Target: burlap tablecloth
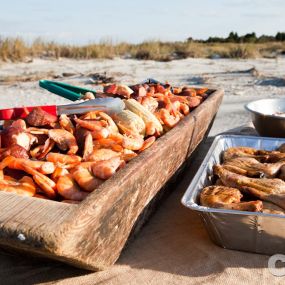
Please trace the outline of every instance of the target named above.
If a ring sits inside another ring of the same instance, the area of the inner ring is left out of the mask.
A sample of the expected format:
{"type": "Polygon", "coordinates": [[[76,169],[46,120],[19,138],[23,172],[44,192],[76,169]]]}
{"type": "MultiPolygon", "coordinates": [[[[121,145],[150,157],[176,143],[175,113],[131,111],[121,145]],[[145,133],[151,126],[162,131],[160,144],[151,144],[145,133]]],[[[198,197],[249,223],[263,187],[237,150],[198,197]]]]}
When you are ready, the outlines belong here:
{"type": "Polygon", "coordinates": [[[285,277],[274,277],[267,268],[268,256],[223,249],[215,245],[209,238],[198,215],[181,205],[180,200],[195,173],[211,142],[210,138],[207,143],[200,150],[199,154],[187,170],[181,182],[167,199],[163,201],[153,216],[141,231],[136,239],[128,245],[115,265],[102,272],[90,272],[74,268],[55,261],[33,258],[3,251],[0,252],[0,284],[60,284],[64,285],[75,284],[170,284],[243,284],[285,284],[285,277]]]}

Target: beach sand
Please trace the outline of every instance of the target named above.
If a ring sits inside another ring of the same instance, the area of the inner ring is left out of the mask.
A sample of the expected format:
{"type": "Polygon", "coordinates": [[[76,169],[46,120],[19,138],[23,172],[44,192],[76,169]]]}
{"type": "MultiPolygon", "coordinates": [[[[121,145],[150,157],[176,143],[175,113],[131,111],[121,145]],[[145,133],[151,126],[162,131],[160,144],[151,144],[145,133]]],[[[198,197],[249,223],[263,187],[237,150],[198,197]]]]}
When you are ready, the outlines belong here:
{"type": "Polygon", "coordinates": [[[39,87],[38,82],[30,79],[37,78],[46,79],[54,77],[58,80],[73,84],[96,89],[101,87],[94,84],[88,75],[98,73],[113,77],[115,81],[130,84],[141,82],[148,78],[154,78],[163,82],[166,81],[177,86],[188,85],[208,86],[212,88],[223,88],[225,92],[223,103],[219,111],[212,129],[210,135],[215,135],[228,129],[233,128],[250,121],[250,117],[244,109],[243,105],[252,100],[271,97],[275,98],[285,96],[285,57],[275,59],[238,60],[226,59],[187,59],[168,62],[140,61],[128,59],[100,60],[72,60],[68,59],[52,60],[36,59],[29,63],[1,63],[0,68],[0,108],[28,105],[37,105],[57,103],[62,104],[70,102],[39,87]],[[29,80],[24,83],[20,80],[29,80]],[[62,74],[70,75],[68,77],[62,74]]]}
{"type": "MultiPolygon", "coordinates": [[[[260,284],[280,284],[281,280],[271,275],[267,268],[268,256],[234,251],[222,249],[211,242],[197,214],[187,209],[181,205],[180,200],[188,184],[191,175],[187,172],[182,181],[168,199],[163,202],[155,214],[139,234],[135,240],[128,245],[115,265],[102,272],[94,273],[70,267],[55,261],[44,261],[20,256],[0,251],[0,279],[3,284],[117,284],[235,284],[241,283],[260,284]]],[[[131,84],[140,82],[150,77],[177,85],[191,85],[208,86],[212,88],[223,88],[226,92],[210,134],[212,136],[222,132],[250,122],[250,118],[243,106],[251,100],[272,97],[284,97],[285,91],[285,59],[230,60],[190,59],[168,62],[139,61],[118,59],[112,60],[96,60],[80,61],[63,59],[56,61],[38,59],[30,63],[5,63],[0,66],[0,108],[28,105],[36,105],[57,103],[62,104],[69,101],[52,94],[39,87],[37,80],[30,80],[29,77],[36,78],[57,77],[58,80],[86,87],[100,88],[90,83],[90,73],[106,73],[117,81],[131,84]],[[61,77],[63,73],[69,73],[70,76],[61,77]],[[21,82],[22,78],[29,82],[21,82]]]]}

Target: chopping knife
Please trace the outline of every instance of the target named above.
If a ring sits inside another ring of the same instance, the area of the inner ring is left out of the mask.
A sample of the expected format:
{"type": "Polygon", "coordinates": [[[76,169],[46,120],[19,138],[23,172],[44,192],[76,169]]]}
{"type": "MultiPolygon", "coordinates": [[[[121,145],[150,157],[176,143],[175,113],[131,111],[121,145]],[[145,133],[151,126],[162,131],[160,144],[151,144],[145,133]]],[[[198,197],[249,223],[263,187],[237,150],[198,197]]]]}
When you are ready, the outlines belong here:
{"type": "Polygon", "coordinates": [[[0,110],[0,120],[10,120],[14,119],[25,118],[34,108],[39,107],[45,111],[49,113],[54,115],[69,114],[79,114],[98,110],[103,111],[112,115],[113,114],[119,113],[124,109],[125,105],[121,99],[117,98],[98,98],[90,100],[79,103],[63,105],[55,106],[57,105],[41,106],[19,107],[7,109],[0,110]]]}

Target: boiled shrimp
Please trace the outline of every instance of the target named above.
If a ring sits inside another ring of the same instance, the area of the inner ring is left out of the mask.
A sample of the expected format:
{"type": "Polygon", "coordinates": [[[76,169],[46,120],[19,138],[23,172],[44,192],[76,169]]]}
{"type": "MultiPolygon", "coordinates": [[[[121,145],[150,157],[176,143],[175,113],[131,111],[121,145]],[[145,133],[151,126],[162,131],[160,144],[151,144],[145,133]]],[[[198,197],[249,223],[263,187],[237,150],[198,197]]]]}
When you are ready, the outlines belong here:
{"type": "Polygon", "coordinates": [[[107,125],[108,130],[112,133],[118,133],[119,131],[117,126],[111,117],[107,114],[103,112],[99,112],[98,114],[100,115],[101,119],[105,120],[107,122],[108,126],[107,125]]]}
{"type": "Polygon", "coordinates": [[[183,115],[188,115],[190,113],[190,109],[188,105],[184,103],[180,103],[180,110],[179,108],[180,112],[182,112],[183,115]]]}
{"type": "Polygon", "coordinates": [[[158,104],[157,100],[150,96],[144,96],[146,97],[142,97],[141,104],[147,109],[151,112],[154,113],[157,108],[158,108],[158,104]]]}
{"type": "Polygon", "coordinates": [[[137,153],[133,151],[128,149],[124,149],[120,156],[122,160],[125,160],[123,161],[127,162],[138,156],[138,154],[137,153]]]}
{"type": "Polygon", "coordinates": [[[64,168],[58,167],[57,166],[51,176],[54,181],[56,181],[60,178],[59,177],[69,174],[68,170],[64,168]]]}
{"type": "Polygon", "coordinates": [[[107,139],[101,139],[94,141],[94,149],[107,148],[109,148],[115,151],[117,151],[119,152],[123,150],[123,147],[118,143],[114,140],[110,138],[105,138],[107,139]]]}
{"type": "Polygon", "coordinates": [[[115,157],[108,160],[101,161],[97,163],[92,166],[92,171],[95,176],[101,179],[105,180],[109,178],[116,173],[116,171],[121,165],[124,161],[119,157],[115,157]]]}
{"type": "Polygon", "coordinates": [[[156,129],[155,123],[151,122],[148,122],[146,125],[145,131],[145,135],[147,136],[151,136],[155,134],[157,130],[156,129]]]}
{"type": "Polygon", "coordinates": [[[40,172],[40,173],[45,174],[50,174],[54,172],[55,168],[55,167],[54,163],[45,161],[39,161],[31,160],[27,159],[17,158],[18,163],[20,163],[28,165],[28,166],[33,168],[40,172]]]}
{"type": "Polygon", "coordinates": [[[159,110],[159,114],[158,114],[161,119],[166,126],[171,128],[173,127],[179,122],[180,118],[179,116],[175,116],[170,114],[170,113],[167,109],[163,108],[159,110]]]}
{"type": "Polygon", "coordinates": [[[23,178],[18,181],[10,180],[1,180],[0,183],[0,191],[8,192],[17,194],[23,196],[34,196],[36,192],[36,187],[34,183],[32,178],[27,176],[24,176],[23,178]]]}
{"type": "Polygon", "coordinates": [[[55,153],[51,152],[46,156],[46,160],[52,162],[56,164],[60,163],[61,164],[78,164],[80,163],[82,159],[80,156],[74,155],[68,155],[59,153],[55,153]]]}
{"type": "MultiPolygon", "coordinates": [[[[4,158],[4,160],[0,163],[7,164],[6,167],[10,167],[9,168],[21,170],[31,175],[36,183],[50,198],[54,198],[56,194],[55,191],[56,186],[55,182],[46,176],[36,170],[30,166],[29,167],[29,162],[24,163],[20,160],[11,156],[4,158]]],[[[3,165],[0,164],[0,169],[3,165]]]]}
{"type": "Polygon", "coordinates": [[[144,141],[143,145],[139,151],[141,152],[148,148],[155,142],[156,138],[155,136],[152,136],[148,138],[144,141]]]}
{"type": "Polygon", "coordinates": [[[40,154],[38,154],[37,158],[39,159],[43,159],[53,148],[55,144],[55,142],[50,138],[48,138],[45,143],[40,150],[40,154]]]}
{"type": "Polygon", "coordinates": [[[138,133],[134,132],[123,126],[122,125],[122,130],[124,133],[122,137],[123,138],[122,143],[122,147],[127,149],[134,150],[139,150],[142,146],[144,141],[143,136],[138,133]]]}
{"type": "Polygon", "coordinates": [[[99,120],[99,114],[98,116],[99,111],[97,110],[93,111],[91,111],[84,114],[79,117],[79,119],[84,120],[99,120]]]}
{"type": "Polygon", "coordinates": [[[114,157],[119,157],[120,155],[120,153],[112,150],[113,149],[100,148],[102,149],[95,149],[88,157],[88,161],[97,162],[104,160],[106,160],[110,159],[114,157]]]}
{"type": "Polygon", "coordinates": [[[72,176],[81,188],[82,188],[86,191],[91,192],[97,188],[97,187],[103,183],[103,180],[93,176],[87,168],[80,166],[78,166],[71,170],[71,172],[72,176]]]}
{"type": "Polygon", "coordinates": [[[93,140],[92,136],[90,132],[87,132],[86,137],[85,135],[84,145],[83,156],[83,160],[86,160],[89,155],[93,152],[93,140]]]}
{"type": "Polygon", "coordinates": [[[96,139],[100,139],[107,138],[109,136],[110,132],[107,128],[103,128],[99,130],[95,130],[91,132],[92,138],[98,140],[96,139]]]}
{"type": "Polygon", "coordinates": [[[66,114],[61,114],[63,115],[60,115],[59,119],[59,123],[61,127],[72,134],[74,134],[75,130],[75,128],[71,120],[66,114]]]}
{"type": "Polygon", "coordinates": [[[76,183],[71,174],[69,174],[59,177],[59,178],[57,182],[57,189],[59,194],[65,199],[70,200],[81,201],[87,197],[88,193],[80,190],[80,188],[76,183]]]}
{"type": "Polygon", "coordinates": [[[139,150],[143,145],[144,141],[143,136],[137,133],[131,132],[129,130],[124,132],[126,133],[123,135],[123,139],[122,146],[127,149],[134,150],[139,150]]]}
{"type": "Polygon", "coordinates": [[[100,131],[103,127],[101,122],[96,120],[84,120],[76,118],[74,118],[74,119],[77,124],[83,128],[87,129],[91,131],[100,131]]]}

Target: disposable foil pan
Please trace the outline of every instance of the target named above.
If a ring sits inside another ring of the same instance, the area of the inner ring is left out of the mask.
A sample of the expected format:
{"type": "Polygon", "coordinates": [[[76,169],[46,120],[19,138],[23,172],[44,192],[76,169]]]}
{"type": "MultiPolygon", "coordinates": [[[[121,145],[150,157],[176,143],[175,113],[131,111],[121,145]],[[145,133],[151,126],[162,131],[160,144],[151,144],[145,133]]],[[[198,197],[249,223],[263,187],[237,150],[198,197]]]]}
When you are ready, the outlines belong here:
{"type": "Polygon", "coordinates": [[[281,253],[285,254],[285,215],[250,212],[231,210],[210,208],[199,205],[199,197],[201,190],[205,187],[213,184],[212,180],[212,171],[213,165],[221,163],[222,155],[223,151],[231,147],[241,146],[252,147],[257,149],[274,150],[283,143],[285,143],[285,139],[248,136],[226,135],[221,135],[216,137],[205,158],[183,197],[182,202],[185,206],[199,213],[212,240],[218,245],[224,248],[251,252],[272,255],[277,253],[281,253]]]}

